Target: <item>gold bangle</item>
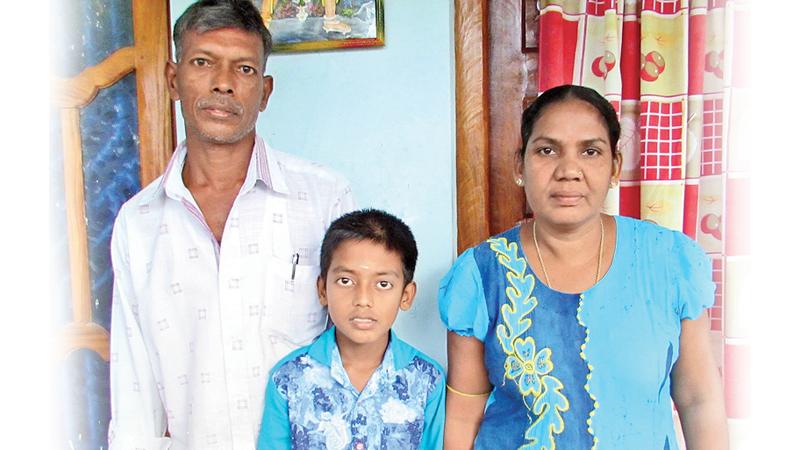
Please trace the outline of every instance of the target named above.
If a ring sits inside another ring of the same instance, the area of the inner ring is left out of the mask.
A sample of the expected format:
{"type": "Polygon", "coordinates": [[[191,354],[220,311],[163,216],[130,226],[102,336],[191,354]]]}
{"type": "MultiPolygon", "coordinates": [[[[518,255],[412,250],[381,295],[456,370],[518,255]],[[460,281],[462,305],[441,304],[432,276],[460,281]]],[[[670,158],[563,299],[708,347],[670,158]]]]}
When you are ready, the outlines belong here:
{"type": "Polygon", "coordinates": [[[471,394],[462,392],[458,390],[457,390],[448,384],[446,384],[446,389],[449,391],[461,396],[472,398],[479,397],[487,396],[488,395],[492,392],[491,390],[487,392],[478,394],[471,394]]]}

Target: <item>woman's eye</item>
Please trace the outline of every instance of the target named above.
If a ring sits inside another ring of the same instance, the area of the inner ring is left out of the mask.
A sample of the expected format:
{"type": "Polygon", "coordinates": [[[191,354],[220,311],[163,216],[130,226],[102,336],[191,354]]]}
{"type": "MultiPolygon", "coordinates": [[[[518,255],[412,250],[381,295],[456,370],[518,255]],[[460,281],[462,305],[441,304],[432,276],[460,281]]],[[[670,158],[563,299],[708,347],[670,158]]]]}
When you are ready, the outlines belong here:
{"type": "Polygon", "coordinates": [[[538,150],[538,153],[542,155],[548,156],[554,154],[555,154],[555,152],[552,148],[548,147],[543,147],[538,150]]]}
{"type": "Polygon", "coordinates": [[[388,281],[382,280],[377,283],[378,287],[382,289],[391,289],[393,285],[392,284],[392,283],[388,281]]]}
{"type": "Polygon", "coordinates": [[[341,277],[336,280],[337,284],[344,286],[349,286],[353,283],[351,279],[345,277],[341,277]]]}

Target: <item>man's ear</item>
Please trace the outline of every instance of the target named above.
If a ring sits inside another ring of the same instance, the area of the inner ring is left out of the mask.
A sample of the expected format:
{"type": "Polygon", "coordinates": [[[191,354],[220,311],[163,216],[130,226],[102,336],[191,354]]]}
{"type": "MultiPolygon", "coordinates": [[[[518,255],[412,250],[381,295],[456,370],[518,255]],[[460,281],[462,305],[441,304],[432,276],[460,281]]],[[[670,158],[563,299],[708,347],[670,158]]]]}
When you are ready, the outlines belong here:
{"type": "Polygon", "coordinates": [[[415,298],[417,287],[415,282],[411,281],[404,287],[402,296],[400,304],[400,310],[406,311],[410,309],[413,304],[415,298]]]}
{"type": "Polygon", "coordinates": [[[319,298],[319,301],[322,306],[327,306],[328,302],[327,302],[325,282],[325,279],[320,275],[317,280],[317,290],[319,298]]]}
{"type": "Polygon", "coordinates": [[[273,90],[274,85],[274,81],[272,76],[267,75],[263,77],[264,88],[260,106],[260,111],[263,112],[266,108],[269,98],[273,90]]]}
{"type": "Polygon", "coordinates": [[[170,97],[174,101],[178,101],[179,97],[176,78],[177,78],[177,64],[169,60],[165,66],[165,76],[170,97]]]}

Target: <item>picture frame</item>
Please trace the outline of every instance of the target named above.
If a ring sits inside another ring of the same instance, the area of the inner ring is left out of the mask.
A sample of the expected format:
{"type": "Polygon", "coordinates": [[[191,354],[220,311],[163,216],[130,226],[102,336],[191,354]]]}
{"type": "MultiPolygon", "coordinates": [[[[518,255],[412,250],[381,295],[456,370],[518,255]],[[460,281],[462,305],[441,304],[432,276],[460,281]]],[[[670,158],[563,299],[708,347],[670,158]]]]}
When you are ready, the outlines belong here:
{"type": "Polygon", "coordinates": [[[273,42],[273,53],[285,53],[383,46],[385,42],[384,35],[384,19],[383,0],[252,0],[260,10],[265,24],[272,34],[273,42]]]}
{"type": "Polygon", "coordinates": [[[521,30],[521,48],[523,53],[537,52],[539,45],[539,31],[540,9],[538,0],[521,0],[522,19],[521,30]]]}

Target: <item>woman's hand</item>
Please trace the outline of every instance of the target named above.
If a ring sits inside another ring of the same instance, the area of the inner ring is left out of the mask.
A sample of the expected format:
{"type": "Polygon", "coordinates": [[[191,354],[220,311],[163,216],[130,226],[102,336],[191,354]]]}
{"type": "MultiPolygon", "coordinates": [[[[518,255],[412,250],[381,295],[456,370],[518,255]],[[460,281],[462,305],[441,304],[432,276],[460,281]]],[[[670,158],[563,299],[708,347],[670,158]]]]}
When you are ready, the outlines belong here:
{"type": "Polygon", "coordinates": [[[707,315],[703,313],[697,320],[682,320],[681,329],[679,357],[671,373],[672,386],[671,394],[679,414],[687,450],[717,450],[728,449],[728,433],[720,375],[715,364],[709,340],[707,315]]]}
{"type": "Polygon", "coordinates": [[[476,437],[483,417],[486,402],[492,389],[484,363],[484,346],[481,341],[473,337],[465,337],[452,332],[448,332],[448,385],[452,388],[447,390],[444,442],[444,449],[451,450],[472,449],[476,437]]]}

